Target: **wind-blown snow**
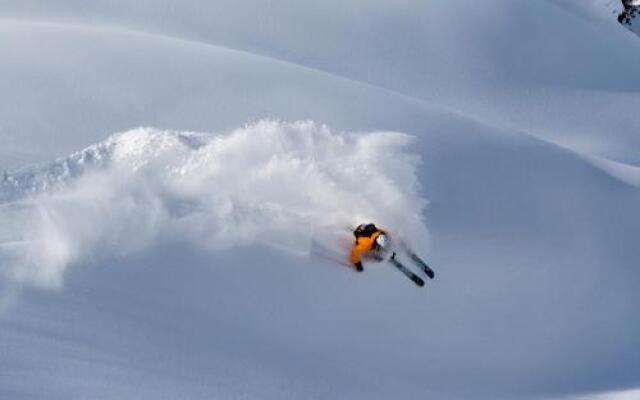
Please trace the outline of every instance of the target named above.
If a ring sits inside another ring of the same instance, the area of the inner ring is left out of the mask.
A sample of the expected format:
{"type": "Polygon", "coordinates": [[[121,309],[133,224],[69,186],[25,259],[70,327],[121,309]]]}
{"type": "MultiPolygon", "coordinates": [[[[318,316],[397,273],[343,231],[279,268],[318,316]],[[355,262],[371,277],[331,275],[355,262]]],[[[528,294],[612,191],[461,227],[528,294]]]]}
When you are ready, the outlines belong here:
{"type": "Polygon", "coordinates": [[[34,167],[6,175],[0,187],[0,220],[5,238],[0,245],[0,261],[4,272],[17,281],[57,287],[61,284],[65,269],[80,258],[100,255],[113,257],[146,247],[153,242],[165,240],[198,243],[207,248],[263,243],[307,254],[312,240],[321,232],[332,231],[334,243],[326,243],[330,247],[337,245],[347,228],[363,221],[375,221],[419,243],[425,243],[427,231],[422,221],[424,202],[415,173],[420,157],[404,151],[412,138],[404,134],[388,132],[362,134],[334,133],[327,127],[310,122],[287,123],[265,120],[222,135],[166,131],[149,128],[141,128],[114,135],[105,141],[43,167],[34,167]]]}

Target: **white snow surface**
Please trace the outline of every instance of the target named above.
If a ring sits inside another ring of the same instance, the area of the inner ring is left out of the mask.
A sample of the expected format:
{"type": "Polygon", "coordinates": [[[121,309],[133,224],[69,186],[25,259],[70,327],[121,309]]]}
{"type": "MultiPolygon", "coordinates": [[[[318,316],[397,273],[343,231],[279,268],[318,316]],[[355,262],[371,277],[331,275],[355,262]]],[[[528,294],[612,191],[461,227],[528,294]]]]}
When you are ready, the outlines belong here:
{"type": "Polygon", "coordinates": [[[616,22],[612,3],[602,0],[392,1],[332,0],[320,2],[237,0],[136,1],[10,0],[0,6],[0,168],[7,171],[0,177],[0,399],[161,399],[260,398],[545,399],[634,398],[640,386],[639,260],[640,205],[640,40],[616,22]],[[361,275],[344,266],[352,237],[346,228],[371,219],[407,240],[436,270],[436,278],[420,290],[387,264],[367,263],[361,275]]]}

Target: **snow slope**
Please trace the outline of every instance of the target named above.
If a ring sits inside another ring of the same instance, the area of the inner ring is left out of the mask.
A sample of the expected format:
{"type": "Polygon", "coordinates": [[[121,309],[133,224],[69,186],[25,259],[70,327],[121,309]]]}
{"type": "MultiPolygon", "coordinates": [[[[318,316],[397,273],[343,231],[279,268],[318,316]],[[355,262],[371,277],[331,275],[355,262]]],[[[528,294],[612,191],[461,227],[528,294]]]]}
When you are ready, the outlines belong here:
{"type": "Polygon", "coordinates": [[[139,2],[30,2],[8,2],[0,12],[0,73],[0,166],[7,169],[0,188],[2,314],[0,318],[0,396],[8,398],[476,398],[579,398],[633,393],[640,386],[637,245],[640,228],[638,177],[638,39],[594,11],[594,2],[547,1],[443,2],[272,2],[139,2]],[[367,265],[365,274],[356,274],[340,265],[348,235],[343,226],[378,219],[411,240],[432,264],[438,277],[421,291],[387,265],[367,265]]]}

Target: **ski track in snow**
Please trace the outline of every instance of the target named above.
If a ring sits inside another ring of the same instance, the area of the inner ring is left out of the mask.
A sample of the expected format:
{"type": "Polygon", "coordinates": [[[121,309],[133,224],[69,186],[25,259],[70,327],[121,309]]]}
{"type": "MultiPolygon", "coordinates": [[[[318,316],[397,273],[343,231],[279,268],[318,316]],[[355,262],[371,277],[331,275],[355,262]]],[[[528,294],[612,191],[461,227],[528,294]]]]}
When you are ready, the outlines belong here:
{"type": "Polygon", "coordinates": [[[345,228],[359,222],[373,220],[390,228],[403,227],[399,233],[424,243],[428,235],[421,216],[426,203],[421,196],[416,174],[419,157],[404,151],[412,137],[401,133],[383,132],[362,134],[334,133],[328,128],[311,122],[287,123],[263,120],[228,133],[219,135],[140,128],[113,135],[107,140],[45,166],[32,167],[6,174],[0,188],[0,237],[0,261],[3,266],[2,272],[14,281],[55,288],[62,286],[64,271],[75,261],[90,256],[113,257],[142,249],[159,240],[188,241],[211,249],[257,242],[304,254],[309,254],[312,236],[324,238],[330,248],[344,236],[345,228]]]}

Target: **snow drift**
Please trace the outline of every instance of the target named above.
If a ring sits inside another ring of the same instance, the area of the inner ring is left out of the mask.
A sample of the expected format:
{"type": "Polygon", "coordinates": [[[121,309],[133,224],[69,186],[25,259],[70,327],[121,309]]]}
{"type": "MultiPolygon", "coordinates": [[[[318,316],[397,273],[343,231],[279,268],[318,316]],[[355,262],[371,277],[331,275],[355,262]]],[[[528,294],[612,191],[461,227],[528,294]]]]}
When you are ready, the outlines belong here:
{"type": "Polygon", "coordinates": [[[1,186],[0,223],[3,227],[0,257],[2,272],[13,280],[52,287],[60,286],[65,269],[80,258],[118,256],[143,248],[156,241],[187,241],[210,249],[256,243],[278,246],[303,254],[308,253],[314,235],[321,231],[329,246],[338,244],[347,227],[362,221],[373,220],[391,228],[402,227],[401,233],[423,243],[428,233],[421,218],[424,205],[415,171],[420,157],[404,152],[412,137],[401,133],[381,132],[362,134],[334,133],[328,127],[309,122],[286,123],[264,120],[221,135],[140,128],[113,135],[105,141],[43,167],[34,167],[6,174],[1,186]]]}

